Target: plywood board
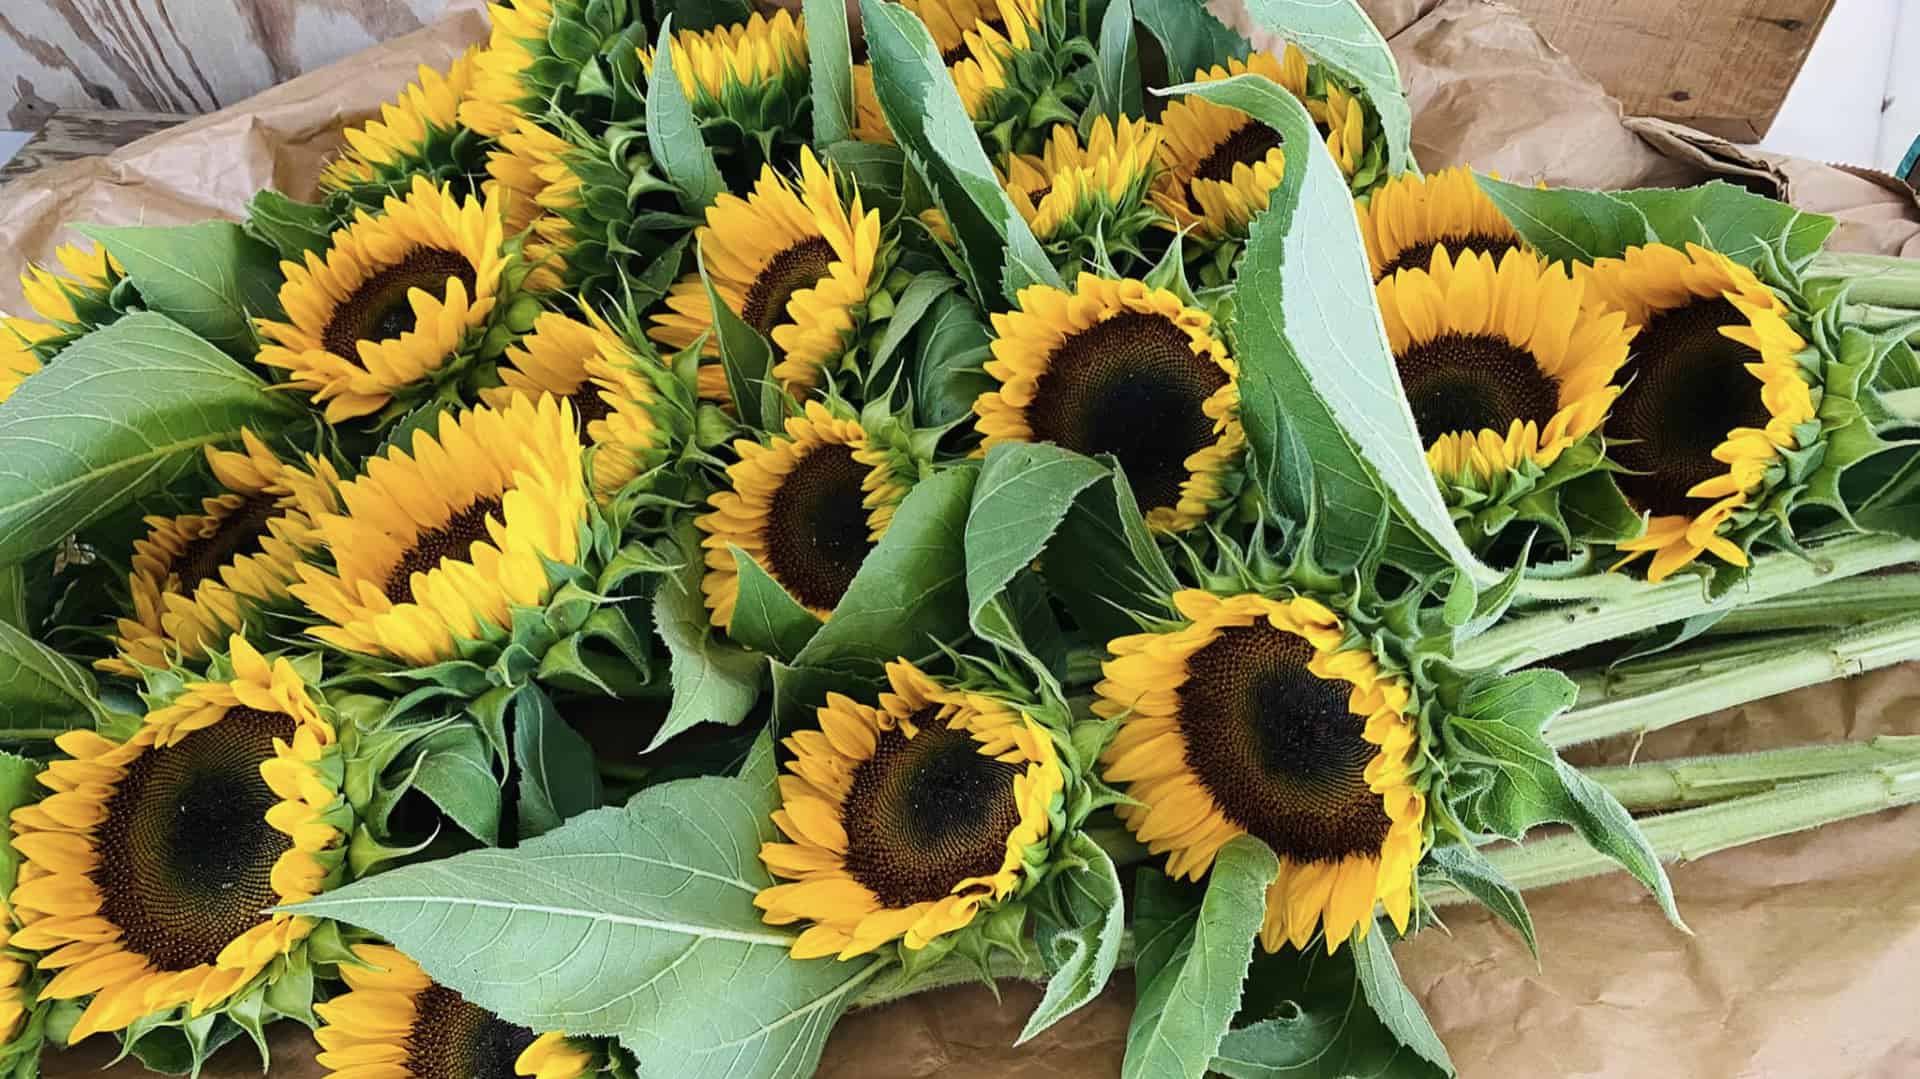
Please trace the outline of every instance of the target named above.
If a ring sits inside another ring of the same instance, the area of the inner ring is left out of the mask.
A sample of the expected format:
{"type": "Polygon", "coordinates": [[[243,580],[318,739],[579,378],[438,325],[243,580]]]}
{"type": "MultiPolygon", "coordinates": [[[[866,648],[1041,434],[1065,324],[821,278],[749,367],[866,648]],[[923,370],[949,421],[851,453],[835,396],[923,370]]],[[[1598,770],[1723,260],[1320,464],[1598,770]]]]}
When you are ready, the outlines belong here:
{"type": "Polygon", "coordinates": [[[1628,114],[1672,119],[1739,142],[1755,142],[1765,134],[1833,6],[1835,0],[1507,0],[1532,20],[1541,33],[1622,101],[1628,114]]]}

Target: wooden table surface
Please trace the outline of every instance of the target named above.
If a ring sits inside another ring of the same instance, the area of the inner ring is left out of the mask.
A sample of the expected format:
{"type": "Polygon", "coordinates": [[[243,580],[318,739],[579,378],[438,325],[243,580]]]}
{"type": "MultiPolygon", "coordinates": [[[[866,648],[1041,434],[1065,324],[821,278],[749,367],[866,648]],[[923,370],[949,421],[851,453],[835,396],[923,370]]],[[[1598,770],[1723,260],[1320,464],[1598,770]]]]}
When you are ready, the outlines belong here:
{"type": "Polygon", "coordinates": [[[58,162],[108,153],[137,139],[176,125],[190,118],[179,114],[103,110],[59,109],[47,116],[43,124],[17,154],[0,167],[0,185],[58,162]]]}

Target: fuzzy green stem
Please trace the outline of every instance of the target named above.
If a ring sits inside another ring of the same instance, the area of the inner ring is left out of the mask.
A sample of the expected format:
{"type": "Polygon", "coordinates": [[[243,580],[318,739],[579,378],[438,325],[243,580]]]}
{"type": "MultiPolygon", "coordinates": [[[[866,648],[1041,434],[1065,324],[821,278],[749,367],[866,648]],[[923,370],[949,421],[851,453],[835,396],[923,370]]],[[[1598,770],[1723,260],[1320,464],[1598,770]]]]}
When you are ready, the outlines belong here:
{"type": "Polygon", "coordinates": [[[1783,748],[1743,754],[1711,756],[1585,770],[1585,775],[1607,789],[1624,807],[1635,812],[1664,811],[1724,801],[1770,791],[1783,784],[1848,773],[1862,772],[1920,762],[1920,736],[1881,736],[1864,741],[1783,748]]]}
{"type": "Polygon", "coordinates": [[[1708,631],[1709,635],[1741,634],[1801,630],[1863,624],[1920,610],[1920,572],[1903,572],[1895,574],[1873,574],[1836,581],[1801,592],[1765,600],[1731,611],[1708,631]]]}
{"type": "Polygon", "coordinates": [[[1879,403],[1893,416],[1906,423],[1920,422],[1920,388],[1907,389],[1882,393],[1879,398],[1879,403]]]}
{"type": "Polygon", "coordinates": [[[1910,313],[1920,312],[1920,261],[1894,257],[1863,254],[1823,252],[1814,258],[1805,275],[1809,280],[1828,279],[1844,279],[1851,285],[1848,296],[1851,302],[1903,309],[1910,313]]]}
{"type": "MultiPolygon", "coordinates": [[[[979,965],[963,957],[951,956],[913,978],[890,977],[870,986],[857,997],[851,1006],[854,1010],[878,1006],[923,992],[959,985],[983,982],[983,973],[979,965]]],[[[988,956],[986,973],[993,981],[1014,980],[1038,983],[1045,982],[1050,975],[1036,955],[1013,956],[1003,950],[995,950],[988,956]]],[[[1116,969],[1130,969],[1135,959],[1133,932],[1129,929],[1123,934],[1116,969]]]]}
{"type": "Polygon", "coordinates": [[[1828,582],[1920,559],[1920,541],[1885,535],[1850,535],[1809,550],[1807,558],[1787,551],[1757,557],[1745,579],[1717,600],[1710,598],[1702,581],[1689,575],[1654,584],[1617,574],[1536,583],[1528,594],[1535,599],[1578,599],[1509,620],[1459,647],[1455,659],[1464,667],[1508,671],[1589,646],[1718,609],[1727,609],[1792,593],[1828,582]]]}
{"type": "Polygon", "coordinates": [[[1641,735],[1719,710],[1826,681],[1843,678],[1920,657],[1920,615],[1909,615],[1864,625],[1795,635],[1783,643],[1734,641],[1702,649],[1697,663],[1684,663],[1685,656],[1659,657],[1658,668],[1611,677],[1590,675],[1581,680],[1581,699],[1572,710],[1555,718],[1544,733],[1548,743],[1559,749],[1621,734],[1641,735]]]}

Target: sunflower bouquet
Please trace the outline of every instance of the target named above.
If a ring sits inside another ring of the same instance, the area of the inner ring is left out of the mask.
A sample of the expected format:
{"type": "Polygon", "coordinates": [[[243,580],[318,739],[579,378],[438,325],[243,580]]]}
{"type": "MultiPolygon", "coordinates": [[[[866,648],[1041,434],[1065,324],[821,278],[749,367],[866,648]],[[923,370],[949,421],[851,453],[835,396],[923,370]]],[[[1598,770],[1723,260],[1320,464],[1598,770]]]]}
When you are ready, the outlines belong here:
{"type": "Polygon", "coordinates": [[[0,330],[0,762],[0,1070],[31,1077],[44,1051],[107,1036],[156,1072],[195,1072],[222,1045],[282,1021],[312,1028],[319,1065],[341,1078],[809,1075],[840,1015],[968,979],[1044,982],[1027,1040],[1135,971],[1127,1076],[1269,1076],[1327,1059],[1410,1076],[1454,1071],[1390,950],[1462,901],[1486,905],[1534,945],[1523,889],[1624,868],[1685,928],[1662,862],[1920,800],[1920,750],[1899,739],[1583,771],[1558,750],[1920,656],[1920,381],[1900,268],[1822,255],[1831,222],[1725,185],[1614,193],[1521,186],[1463,169],[1418,172],[1393,57],[1356,4],[1258,0],[1252,21],[1292,45],[1257,50],[1195,0],[863,0],[856,24],[836,0],[765,12],[718,0],[508,0],[492,9],[492,38],[349,132],[311,202],[264,190],[242,224],[100,229],[23,281],[30,312],[0,330]]]}

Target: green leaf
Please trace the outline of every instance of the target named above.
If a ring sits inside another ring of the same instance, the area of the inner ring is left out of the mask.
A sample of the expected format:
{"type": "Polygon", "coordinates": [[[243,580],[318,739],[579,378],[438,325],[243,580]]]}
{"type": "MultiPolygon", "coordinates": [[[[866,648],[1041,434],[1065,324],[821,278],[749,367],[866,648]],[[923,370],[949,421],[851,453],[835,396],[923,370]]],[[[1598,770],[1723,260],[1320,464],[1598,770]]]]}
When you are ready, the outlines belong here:
{"type": "Polygon", "coordinates": [[[1697,242],[1751,267],[1783,241],[1788,258],[1797,265],[1818,252],[1837,224],[1834,218],[1804,211],[1718,179],[1682,189],[1647,189],[1613,192],[1613,197],[1636,208],[1644,215],[1658,241],[1676,246],[1697,242]]]}
{"type": "Polygon", "coordinates": [[[1292,95],[1261,76],[1243,76],[1177,88],[1240,109],[1279,131],[1295,152],[1267,210],[1255,219],[1238,279],[1235,337],[1242,369],[1242,410],[1256,477],[1284,473],[1287,451],[1279,413],[1310,451],[1321,501],[1318,534],[1321,564],[1337,572],[1359,564],[1389,499],[1416,535],[1479,583],[1492,583],[1498,575],[1478,562],[1460,539],[1435,483],[1375,305],[1371,274],[1344,178],[1319,138],[1305,109],[1292,95]]]}
{"type": "Polygon", "coordinates": [[[1455,842],[1433,846],[1428,855],[1428,861],[1450,882],[1471,896],[1514,928],[1523,938],[1537,960],[1539,954],[1534,926],[1522,895],[1489,859],[1472,846],[1455,842]]]}
{"type": "Polygon", "coordinates": [[[955,288],[958,282],[946,273],[929,272],[916,275],[895,299],[893,312],[887,317],[883,331],[873,347],[864,378],[869,393],[878,396],[898,381],[900,374],[898,362],[892,362],[903,344],[917,329],[937,302],[955,288]]]}
{"type": "Polygon", "coordinates": [[[1156,868],[1144,866],[1137,871],[1134,894],[1135,962],[1136,1000],[1155,981],[1185,944],[1197,919],[1204,890],[1199,884],[1173,880],[1156,868]]]}
{"type": "Polygon", "coordinates": [[[1053,855],[1060,864],[1070,866],[1050,879],[1049,884],[1065,923],[1047,919],[1037,921],[1036,943],[1051,973],[1043,996],[1015,1044],[1021,1045],[1097,997],[1104,989],[1118,961],[1125,928],[1125,915],[1119,878],[1112,861],[1104,849],[1084,832],[1074,831],[1053,855]]]}
{"type": "Polygon", "coordinates": [[[18,563],[152,492],[166,489],[200,464],[205,447],[238,443],[243,426],[266,432],[282,431],[300,408],[290,396],[267,393],[265,383],[184,327],[158,313],[135,313],[84,337],[63,351],[58,362],[20,385],[0,417],[0,565],[18,563]]]}
{"type": "Polygon", "coordinates": [[[1354,964],[1363,993],[1377,1016],[1397,1040],[1425,1060],[1452,1076],[1454,1069],[1446,1049],[1418,1001],[1406,987],[1393,956],[1385,927],[1378,926],[1363,939],[1352,942],[1354,964]]]}
{"type": "Polygon", "coordinates": [[[660,172],[679,189],[681,207],[690,214],[699,214],[727,189],[674,69],[672,49],[673,21],[671,17],[662,22],[656,45],[654,66],[647,89],[645,104],[647,145],[660,172]]]}
{"type": "Polygon", "coordinates": [[[281,282],[278,253],[231,222],[207,221],[167,228],[82,226],[79,231],[103,246],[122,263],[147,308],[167,316],[233,355],[247,357],[258,351],[252,318],[282,316],[277,294],[281,282]]]}
{"type": "Polygon", "coordinates": [[[902,210],[905,194],[905,159],[896,146],[861,142],[843,141],[826,146],[822,152],[842,176],[854,182],[868,209],[878,209],[884,221],[898,216],[902,210]]]}
{"type": "Polygon", "coordinates": [[[436,732],[421,741],[411,783],[472,837],[490,845],[498,843],[501,808],[501,784],[493,769],[493,755],[485,737],[472,725],[459,724],[436,732]]]}
{"type": "Polygon", "coordinates": [[[323,254],[329,246],[331,235],[340,225],[334,213],[322,205],[300,202],[273,190],[261,190],[247,203],[248,217],[244,227],[253,236],[276,249],[283,260],[301,263],[307,253],[323,254]]]}
{"type": "Polygon", "coordinates": [[[673,697],[667,716],[646,751],[651,752],[677,734],[703,721],[731,726],[742,722],[758,698],[767,660],[715,636],[700,587],[705,570],[698,534],[691,522],[685,522],[677,535],[683,561],[680,569],[663,579],[653,599],[654,628],[669,650],[673,697]]]}
{"type": "Polygon", "coordinates": [[[1111,0],[1102,19],[1099,30],[1095,101],[1100,112],[1117,122],[1122,117],[1144,117],[1144,109],[1138,45],[1134,31],[1134,8],[1132,0],[1111,0]]]}
{"type": "Polygon", "coordinates": [[[1097,461],[1051,443],[1012,443],[995,446],[988,454],[975,489],[964,537],[969,620],[977,624],[981,609],[1005,590],[1014,577],[1040,557],[1077,498],[1089,487],[1110,475],[1109,468],[1097,461]]]}
{"type": "Polygon", "coordinates": [[[1352,85],[1358,87],[1380,118],[1388,153],[1388,175],[1396,175],[1414,168],[1411,153],[1411,112],[1394,55],[1367,12],[1354,0],[1246,0],[1245,7],[1254,25],[1283,36],[1352,85]]]}
{"type": "Polygon", "coordinates": [[[1085,633],[1097,641],[1107,641],[1139,630],[1129,611],[1160,617],[1168,613],[1170,596],[1180,585],[1149,530],[1124,475],[1113,458],[1104,458],[1110,474],[1076,499],[1042,558],[1043,574],[1051,590],[1061,599],[1085,633]]]}
{"type": "Polygon", "coordinates": [[[1482,175],[1475,179],[1528,244],[1551,261],[1591,262],[1599,258],[1616,257],[1629,247],[1643,245],[1652,239],[1651,227],[1641,210],[1609,193],[1570,188],[1539,188],[1513,184],[1482,175]]]}
{"type": "Polygon", "coordinates": [[[937,642],[954,642],[966,633],[964,530],[977,472],[970,467],[954,467],[919,482],[898,507],[889,530],[867,556],[831,617],[794,658],[795,665],[834,668],[850,665],[876,667],[903,655],[911,657],[932,653],[937,642]]]}
{"type": "Polygon", "coordinates": [[[8,622],[0,621],[0,739],[11,741],[50,739],[70,730],[91,728],[107,717],[104,709],[98,702],[94,679],[86,670],[8,622]]]}
{"type": "Polygon", "coordinates": [[[1193,927],[1142,993],[1128,1031],[1122,1079],[1202,1079],[1240,1006],[1242,987],[1264,914],[1266,889],[1278,873],[1279,860],[1259,838],[1243,835],[1222,846],[1209,873],[1207,890],[1193,927]]]}
{"type": "Polygon", "coordinates": [[[757,428],[773,423],[778,417],[764,416],[762,406],[765,390],[770,384],[773,361],[772,347],[765,337],[739,317],[727,304],[713,284],[705,264],[703,250],[697,250],[697,265],[714,317],[714,334],[720,348],[722,364],[732,401],[742,420],[747,426],[757,428]]]}
{"type": "Polygon", "coordinates": [[[803,11],[807,33],[813,112],[813,141],[815,146],[830,146],[850,138],[855,119],[850,39],[844,0],[803,0],[803,11]]]}
{"type": "Polygon", "coordinates": [[[883,968],[869,959],[796,961],[787,955],[794,933],[764,924],[752,898],[773,882],[757,857],[761,844],[780,839],[770,820],[770,792],[736,779],[709,777],[671,783],[644,791],[625,807],[588,813],[514,851],[476,851],[441,861],[405,866],[318,897],[297,909],[378,932],[415,959],[436,981],[517,1024],[587,1036],[615,1036],[635,1055],[684,1079],[796,1077],[810,1074],[828,1032],[859,988],[883,968]]]}
{"type": "Polygon", "coordinates": [[[984,301],[993,296],[1011,300],[1020,287],[1032,282],[1061,286],[1061,279],[999,182],[929,32],[916,16],[900,5],[879,0],[862,0],[861,7],[880,107],[901,147],[932,188],[962,250],[974,293],[984,301]]]}
{"type": "Polygon", "coordinates": [[[521,688],[516,698],[513,726],[514,758],[518,773],[518,821],[521,840],[554,830],[569,818],[601,806],[601,789],[595,754],[587,740],[563,720],[548,695],[531,683],[521,688]]]}
{"type": "Polygon", "coordinates": [[[796,600],[748,554],[737,546],[729,546],[738,570],[738,595],[728,633],[731,640],[788,661],[798,654],[822,624],[820,619],[796,600]]]}
{"type": "Polygon", "coordinates": [[[1213,1063],[1214,1070],[1233,1079],[1429,1079],[1444,1074],[1400,1044],[1368,1004],[1349,954],[1328,955],[1318,948],[1302,952],[1287,948],[1278,953],[1256,955],[1248,979],[1247,996],[1235,1028],[1224,1038],[1213,1063]]]}
{"type": "MultiPolygon", "coordinates": [[[[15,810],[36,800],[42,792],[36,778],[41,766],[38,762],[8,752],[0,752],[0,820],[10,820],[15,810]]],[[[0,829],[0,897],[11,894],[21,860],[12,845],[12,829],[0,829]]]]}
{"type": "Polygon", "coordinates": [[[1548,669],[1529,669],[1503,675],[1483,677],[1470,685],[1459,706],[1462,713],[1473,718],[1496,718],[1501,722],[1536,735],[1541,733],[1550,719],[1572,707],[1577,698],[1578,690],[1574,682],[1560,671],[1548,669]]]}
{"type": "Polygon", "coordinates": [[[1249,50],[1248,42],[1239,34],[1226,26],[1208,10],[1202,0],[1135,0],[1134,15],[1159,43],[1167,61],[1169,79],[1174,82],[1184,81],[1213,66],[1224,64],[1230,59],[1247,57],[1249,50]]]}
{"type": "Polygon", "coordinates": [[[932,428],[942,427],[970,415],[976,398],[998,385],[983,369],[991,354],[991,334],[978,308],[963,295],[951,292],[940,297],[920,326],[911,377],[917,419],[922,425],[932,428]]]}

